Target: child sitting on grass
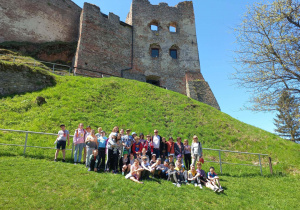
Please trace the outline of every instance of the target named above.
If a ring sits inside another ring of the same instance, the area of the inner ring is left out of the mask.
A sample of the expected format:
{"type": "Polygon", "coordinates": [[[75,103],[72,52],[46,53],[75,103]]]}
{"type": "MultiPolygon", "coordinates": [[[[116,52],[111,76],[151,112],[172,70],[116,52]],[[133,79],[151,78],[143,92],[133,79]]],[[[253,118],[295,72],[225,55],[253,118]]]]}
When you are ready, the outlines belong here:
{"type": "Polygon", "coordinates": [[[151,166],[156,163],[156,154],[152,154],[152,157],[150,162],[150,166],[151,166]]]}
{"type": "Polygon", "coordinates": [[[134,163],[131,167],[130,173],[125,176],[126,179],[129,179],[140,184],[143,184],[143,182],[139,181],[141,176],[141,171],[142,173],[143,169],[139,164],[139,160],[135,159],[134,162],[134,163]]]}
{"type": "Polygon", "coordinates": [[[160,178],[167,179],[167,175],[166,174],[169,169],[169,163],[167,159],[166,161],[165,159],[164,164],[160,164],[156,167],[156,171],[158,171],[158,174],[160,178]]]}
{"type": "Polygon", "coordinates": [[[146,157],[147,158],[147,162],[151,162],[149,160],[149,155],[148,157],[146,148],[143,148],[142,151],[141,158],[146,157]]]}
{"type": "Polygon", "coordinates": [[[214,167],[210,167],[210,172],[209,170],[207,178],[219,187],[222,192],[223,190],[223,189],[220,184],[219,179],[219,178],[215,172],[214,169],[215,171],[214,167]]]}
{"type": "Polygon", "coordinates": [[[175,169],[175,165],[172,161],[169,165],[170,165],[170,169],[167,172],[168,176],[168,180],[166,181],[172,181],[172,183],[178,187],[181,187],[181,181],[179,177],[178,171],[176,170],[175,169]]]}
{"type": "Polygon", "coordinates": [[[198,186],[197,181],[197,170],[196,172],[195,167],[192,163],[190,166],[190,171],[189,169],[188,174],[186,182],[187,184],[191,184],[190,183],[195,185],[196,188],[198,186]]]}
{"type": "Polygon", "coordinates": [[[89,167],[88,171],[93,171],[97,172],[98,170],[98,165],[100,157],[98,153],[98,149],[94,149],[92,154],[90,155],[89,160],[89,167]]]}
{"type": "Polygon", "coordinates": [[[63,124],[61,125],[60,126],[61,130],[58,132],[58,136],[55,142],[56,142],[56,148],[55,157],[54,161],[57,161],[57,157],[59,153],[60,149],[62,149],[63,157],[62,162],[65,162],[65,154],[66,140],[68,140],[68,144],[67,144],[69,147],[69,131],[67,130],[65,130],[65,125],[63,124]]]}
{"type": "Polygon", "coordinates": [[[148,161],[147,163],[147,157],[143,157],[142,160],[141,166],[143,169],[143,170],[141,174],[142,179],[149,179],[149,176],[151,172],[152,174],[154,170],[153,169],[150,165],[148,161]]]}

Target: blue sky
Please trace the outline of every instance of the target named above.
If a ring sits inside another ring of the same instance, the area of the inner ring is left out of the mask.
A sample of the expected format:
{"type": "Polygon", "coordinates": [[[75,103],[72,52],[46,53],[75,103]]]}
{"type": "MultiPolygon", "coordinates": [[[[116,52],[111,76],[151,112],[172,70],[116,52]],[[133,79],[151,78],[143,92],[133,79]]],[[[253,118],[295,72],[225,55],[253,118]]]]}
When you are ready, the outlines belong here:
{"type": "MultiPolygon", "coordinates": [[[[249,105],[248,101],[250,96],[247,90],[236,86],[233,80],[229,79],[234,71],[233,64],[233,51],[235,48],[233,29],[236,25],[240,23],[247,6],[251,5],[258,0],[216,0],[212,1],[202,0],[193,0],[195,13],[198,43],[201,71],[204,77],[209,84],[220,106],[222,111],[239,120],[271,132],[274,132],[273,120],[275,113],[254,112],[242,109],[245,105],[249,105]]],[[[99,6],[102,12],[106,14],[112,12],[120,17],[122,21],[125,21],[127,14],[130,10],[131,0],[111,0],[107,1],[91,0],[86,0],[87,2],[99,6]]],[[[153,4],[157,4],[161,2],[165,2],[174,7],[181,0],[149,0],[153,4]]],[[[73,0],[78,6],[82,7],[84,2],[81,0],[73,0]]]]}

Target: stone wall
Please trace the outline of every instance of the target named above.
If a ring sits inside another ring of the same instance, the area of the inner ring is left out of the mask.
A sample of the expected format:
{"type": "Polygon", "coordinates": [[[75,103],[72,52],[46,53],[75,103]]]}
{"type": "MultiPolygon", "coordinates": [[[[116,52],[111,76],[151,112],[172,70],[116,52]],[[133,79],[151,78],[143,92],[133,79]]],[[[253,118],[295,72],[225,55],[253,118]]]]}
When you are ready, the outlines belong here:
{"type": "Polygon", "coordinates": [[[78,41],[79,20],[81,9],[80,7],[70,0],[0,0],[0,42],[11,41],[25,41],[38,43],[39,42],[62,41],[69,42],[78,41]]]}
{"type": "Polygon", "coordinates": [[[123,69],[127,69],[131,67],[132,37],[132,27],[124,22],[120,22],[120,18],[112,13],[107,16],[100,12],[100,8],[94,5],[85,2],[80,19],[80,32],[77,51],[75,58],[76,74],[88,74],[92,76],[98,71],[109,74],[120,76],[123,69]],[[96,72],[86,71],[84,69],[92,70],[96,72]]]}
{"type": "Polygon", "coordinates": [[[218,103],[213,93],[210,88],[209,84],[206,81],[202,80],[193,80],[195,81],[189,80],[191,81],[187,81],[186,88],[187,86],[187,96],[204,103],[209,105],[219,110],[220,110],[219,104],[218,103]]]}
{"type": "Polygon", "coordinates": [[[9,95],[18,94],[40,90],[47,87],[55,85],[55,79],[51,75],[45,74],[39,71],[34,71],[29,67],[23,65],[9,64],[4,63],[0,62],[0,97],[9,95]]]}
{"type": "Polygon", "coordinates": [[[146,78],[157,78],[159,81],[161,86],[167,87],[169,89],[186,95],[186,72],[192,72],[200,74],[200,66],[196,33],[194,13],[192,1],[182,2],[174,7],[170,7],[165,3],[161,3],[158,5],[153,5],[147,0],[133,0],[131,10],[128,15],[126,22],[133,25],[133,37],[134,41],[133,50],[133,72],[145,74],[146,78]],[[155,58],[151,57],[151,47],[155,48],[159,48],[159,57],[155,58]],[[177,49],[178,54],[178,58],[174,59],[171,57],[169,52],[171,48],[173,49],[177,49]],[[151,30],[150,24],[157,24],[159,30],[155,31],[151,30]],[[176,32],[170,32],[169,26],[176,26],[176,32]]]}

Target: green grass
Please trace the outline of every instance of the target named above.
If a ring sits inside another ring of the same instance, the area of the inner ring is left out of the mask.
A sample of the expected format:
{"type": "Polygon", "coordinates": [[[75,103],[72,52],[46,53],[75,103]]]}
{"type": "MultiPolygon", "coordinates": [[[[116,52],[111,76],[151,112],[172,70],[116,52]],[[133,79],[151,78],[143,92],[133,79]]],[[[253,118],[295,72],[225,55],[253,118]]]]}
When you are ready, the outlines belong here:
{"type": "Polygon", "coordinates": [[[224,194],[217,194],[206,187],[202,190],[191,185],[178,188],[174,186],[169,182],[163,180],[145,181],[145,185],[139,185],[118,175],[90,172],[82,165],[75,165],[66,163],[20,157],[0,157],[1,176],[0,195],[0,201],[1,209],[59,209],[63,208],[70,209],[168,209],[251,209],[264,209],[268,208],[279,209],[295,209],[299,208],[299,194],[300,184],[299,180],[292,176],[275,176],[271,177],[251,176],[221,176],[221,183],[225,189],[224,194]]]}

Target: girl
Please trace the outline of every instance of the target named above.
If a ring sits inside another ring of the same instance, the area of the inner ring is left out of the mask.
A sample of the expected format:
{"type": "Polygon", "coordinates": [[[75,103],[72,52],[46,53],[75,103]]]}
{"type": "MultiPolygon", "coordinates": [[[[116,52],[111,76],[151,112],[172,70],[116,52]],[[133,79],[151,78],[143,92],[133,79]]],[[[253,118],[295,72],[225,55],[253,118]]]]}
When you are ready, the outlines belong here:
{"type": "Polygon", "coordinates": [[[188,140],[186,138],[184,141],[184,157],[185,165],[187,168],[187,170],[190,170],[191,160],[191,148],[188,144],[188,140]]]}
{"type": "Polygon", "coordinates": [[[87,137],[85,142],[86,144],[86,149],[87,153],[86,158],[86,167],[89,167],[90,166],[89,159],[95,149],[98,149],[98,144],[97,137],[95,135],[95,130],[91,130],[91,134],[88,136],[87,137]]]}
{"type": "Polygon", "coordinates": [[[74,159],[74,163],[75,165],[81,161],[82,153],[82,152],[84,148],[85,142],[86,131],[87,130],[83,129],[83,123],[80,123],[75,131],[73,139],[73,142],[75,146],[74,159]]]}
{"type": "Polygon", "coordinates": [[[203,155],[202,150],[202,146],[200,142],[198,142],[198,138],[195,134],[195,136],[193,136],[193,142],[191,146],[191,151],[192,161],[192,165],[195,165],[196,161],[200,159],[198,158],[202,158],[203,155]]]}
{"type": "Polygon", "coordinates": [[[124,151],[123,156],[121,159],[121,164],[119,165],[122,165],[122,175],[124,175],[124,174],[129,172],[130,170],[131,169],[127,166],[131,165],[129,163],[130,161],[128,157],[128,152],[126,151],[124,151]]]}
{"type": "Polygon", "coordinates": [[[114,158],[113,154],[115,147],[117,147],[116,139],[116,135],[111,135],[109,139],[108,138],[107,147],[107,157],[106,168],[106,172],[110,171],[108,170],[113,170],[113,158],[114,158]]]}
{"type": "Polygon", "coordinates": [[[134,165],[131,166],[131,168],[130,173],[125,176],[126,179],[129,179],[140,184],[142,184],[144,183],[139,181],[139,180],[141,176],[141,171],[142,173],[143,169],[139,164],[139,162],[136,158],[134,162],[134,165]]]}
{"type": "Polygon", "coordinates": [[[169,157],[172,153],[173,157],[175,154],[174,142],[172,137],[169,137],[169,139],[167,143],[167,149],[168,155],[169,157]]]}
{"type": "Polygon", "coordinates": [[[175,150],[175,156],[177,157],[179,155],[184,156],[184,146],[182,142],[181,141],[181,137],[177,137],[177,141],[174,146],[175,150]]]}
{"type": "Polygon", "coordinates": [[[144,134],[142,133],[140,133],[139,138],[140,136],[140,141],[142,144],[143,146],[145,144],[146,140],[144,138],[144,134]]]}
{"type": "Polygon", "coordinates": [[[149,135],[145,136],[147,137],[147,139],[144,145],[144,149],[145,148],[147,152],[146,153],[148,157],[151,157],[152,153],[153,155],[153,150],[154,146],[152,140],[151,141],[151,136],[149,135]]]}
{"type": "Polygon", "coordinates": [[[150,162],[150,166],[151,166],[156,163],[156,154],[152,154],[152,157],[150,162]]]}

